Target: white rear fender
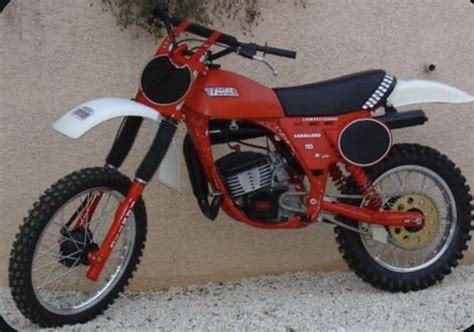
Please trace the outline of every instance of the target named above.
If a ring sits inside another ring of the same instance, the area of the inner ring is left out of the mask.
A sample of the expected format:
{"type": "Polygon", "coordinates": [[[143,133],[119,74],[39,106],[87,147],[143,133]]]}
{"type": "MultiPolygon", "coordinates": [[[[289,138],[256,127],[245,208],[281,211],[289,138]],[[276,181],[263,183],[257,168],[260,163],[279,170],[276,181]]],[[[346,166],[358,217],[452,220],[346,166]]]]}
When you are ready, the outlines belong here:
{"type": "Polygon", "coordinates": [[[386,101],[395,108],[409,105],[425,103],[467,103],[474,102],[474,97],[463,91],[451,86],[439,82],[422,80],[413,80],[409,81],[397,80],[396,86],[386,101]]]}
{"type": "MultiPolygon", "coordinates": [[[[101,98],[84,103],[73,109],[64,115],[53,124],[53,128],[60,133],[70,138],[77,139],[90,130],[99,124],[115,118],[130,116],[134,116],[146,118],[158,123],[161,121],[162,117],[156,110],[131,100],[122,98],[101,98]]],[[[176,141],[174,139],[159,169],[158,173],[159,181],[171,188],[180,191],[180,172],[176,141]]]]}

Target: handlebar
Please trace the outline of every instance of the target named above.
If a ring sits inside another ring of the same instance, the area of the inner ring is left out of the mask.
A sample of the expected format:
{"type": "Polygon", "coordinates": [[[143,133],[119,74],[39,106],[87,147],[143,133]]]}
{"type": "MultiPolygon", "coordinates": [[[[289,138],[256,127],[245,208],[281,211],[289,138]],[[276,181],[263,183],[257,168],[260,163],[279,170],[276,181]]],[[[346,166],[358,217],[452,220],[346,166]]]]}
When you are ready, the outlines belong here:
{"type": "MultiPolygon", "coordinates": [[[[251,55],[248,51],[249,47],[253,50],[263,52],[264,54],[268,54],[295,59],[297,54],[295,51],[276,48],[267,46],[268,45],[262,46],[251,43],[247,44],[239,42],[237,38],[231,35],[226,34],[222,34],[217,41],[217,42],[228,46],[234,49],[238,54],[251,59],[255,54],[251,55]],[[240,52],[241,49],[247,49],[247,52],[240,52]]],[[[173,30],[171,26],[178,26],[185,20],[178,18],[170,18],[165,11],[161,10],[158,6],[153,11],[153,16],[163,22],[169,33],[173,30]]],[[[208,38],[215,31],[204,26],[192,22],[186,29],[187,32],[206,38],[208,38]]]]}

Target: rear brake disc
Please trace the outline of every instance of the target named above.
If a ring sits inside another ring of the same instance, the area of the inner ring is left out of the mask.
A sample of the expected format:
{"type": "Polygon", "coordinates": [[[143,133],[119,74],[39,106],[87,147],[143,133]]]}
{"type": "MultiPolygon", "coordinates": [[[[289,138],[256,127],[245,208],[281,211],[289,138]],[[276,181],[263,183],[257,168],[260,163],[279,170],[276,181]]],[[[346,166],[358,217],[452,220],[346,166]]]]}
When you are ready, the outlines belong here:
{"type": "Polygon", "coordinates": [[[439,213],[436,204],[431,198],[424,194],[418,193],[414,193],[412,194],[406,194],[401,196],[396,199],[391,208],[392,211],[407,212],[420,212],[424,214],[425,219],[423,223],[420,227],[407,227],[393,226],[387,227],[392,240],[396,245],[402,248],[410,250],[416,250],[424,247],[430,243],[439,225],[439,213]]]}

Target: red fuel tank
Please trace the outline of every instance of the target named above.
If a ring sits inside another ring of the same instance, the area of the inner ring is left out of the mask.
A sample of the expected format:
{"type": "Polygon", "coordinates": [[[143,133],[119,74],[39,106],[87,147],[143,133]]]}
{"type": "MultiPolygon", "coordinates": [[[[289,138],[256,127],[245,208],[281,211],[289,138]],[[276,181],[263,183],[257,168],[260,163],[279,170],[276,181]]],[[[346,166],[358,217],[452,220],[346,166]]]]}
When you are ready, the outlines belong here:
{"type": "Polygon", "coordinates": [[[209,117],[216,118],[259,119],[281,118],[285,116],[283,109],[278,98],[273,90],[245,77],[228,71],[217,69],[210,69],[207,75],[200,75],[194,83],[192,90],[186,98],[186,106],[194,111],[199,112],[209,117]]]}

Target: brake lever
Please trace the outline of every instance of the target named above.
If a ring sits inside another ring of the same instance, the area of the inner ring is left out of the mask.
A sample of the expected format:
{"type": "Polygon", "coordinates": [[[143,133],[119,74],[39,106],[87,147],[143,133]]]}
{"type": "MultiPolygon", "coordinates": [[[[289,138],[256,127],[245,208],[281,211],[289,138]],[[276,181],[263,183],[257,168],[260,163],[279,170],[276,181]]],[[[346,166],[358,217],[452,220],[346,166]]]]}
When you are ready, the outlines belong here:
{"type": "Polygon", "coordinates": [[[265,64],[272,72],[274,77],[278,76],[278,72],[265,58],[255,55],[251,58],[254,60],[259,61],[265,64]]]}

